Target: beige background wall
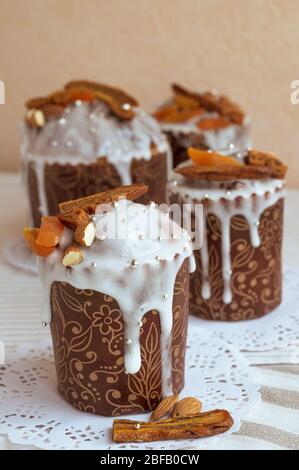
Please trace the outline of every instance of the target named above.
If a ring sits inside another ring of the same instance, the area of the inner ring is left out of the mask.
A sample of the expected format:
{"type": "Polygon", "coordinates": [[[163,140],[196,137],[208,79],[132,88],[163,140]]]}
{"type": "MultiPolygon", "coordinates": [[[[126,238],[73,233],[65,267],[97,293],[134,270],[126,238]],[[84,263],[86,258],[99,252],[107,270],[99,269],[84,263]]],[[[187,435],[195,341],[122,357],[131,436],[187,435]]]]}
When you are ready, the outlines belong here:
{"type": "Polygon", "coordinates": [[[287,161],[291,169],[289,173],[289,185],[299,186],[299,158],[298,151],[299,129],[299,105],[290,104],[290,82],[299,78],[299,0],[0,0],[0,79],[6,82],[6,105],[0,105],[0,170],[17,170],[19,166],[18,147],[18,123],[23,113],[23,103],[27,98],[52,91],[68,80],[74,78],[90,78],[121,86],[139,98],[144,107],[150,110],[168,95],[168,84],[174,80],[195,88],[214,87],[230,95],[241,103],[254,120],[254,145],[276,152],[287,161]]]}

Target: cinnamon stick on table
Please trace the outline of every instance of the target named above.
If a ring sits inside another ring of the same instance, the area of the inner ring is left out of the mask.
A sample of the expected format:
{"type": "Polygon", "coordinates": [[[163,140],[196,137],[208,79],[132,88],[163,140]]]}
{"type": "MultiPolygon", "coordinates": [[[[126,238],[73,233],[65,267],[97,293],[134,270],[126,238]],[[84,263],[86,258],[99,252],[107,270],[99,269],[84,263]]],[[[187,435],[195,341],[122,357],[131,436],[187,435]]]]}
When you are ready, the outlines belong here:
{"type": "Polygon", "coordinates": [[[113,427],[113,438],[115,442],[146,442],[167,440],[206,437],[222,433],[230,429],[233,424],[233,419],[227,410],[213,410],[189,417],[179,417],[161,420],[154,422],[146,422],[121,419],[114,420],[113,427]]]}

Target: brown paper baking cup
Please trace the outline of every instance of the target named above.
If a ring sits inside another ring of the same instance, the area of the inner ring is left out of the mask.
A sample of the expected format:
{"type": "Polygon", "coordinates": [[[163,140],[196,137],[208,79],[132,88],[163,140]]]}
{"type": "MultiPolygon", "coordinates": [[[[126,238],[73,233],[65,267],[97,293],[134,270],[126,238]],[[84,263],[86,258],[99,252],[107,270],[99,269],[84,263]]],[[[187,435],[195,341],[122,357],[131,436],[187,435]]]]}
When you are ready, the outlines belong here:
{"type": "MultiPolygon", "coordinates": [[[[58,211],[58,204],[65,201],[75,199],[117,187],[123,184],[116,167],[105,158],[100,158],[96,162],[89,164],[79,164],[75,165],[54,163],[56,164],[45,164],[44,175],[44,180],[47,202],[49,211],[49,215],[56,215],[58,211]]],[[[167,164],[166,154],[153,151],[152,157],[148,160],[142,159],[133,159],[131,165],[131,174],[133,183],[143,182],[149,186],[149,191],[136,202],[147,203],[153,200],[159,204],[166,202],[167,164]]],[[[28,172],[28,183],[30,202],[34,225],[39,227],[41,218],[39,210],[40,203],[39,199],[36,174],[33,162],[29,163],[28,172]]]]}
{"type": "MultiPolygon", "coordinates": [[[[161,398],[160,320],[158,312],[152,311],[145,314],[140,332],[141,360],[141,368],[137,374],[126,374],[124,368],[124,326],[121,312],[117,303],[114,299],[102,293],[91,290],[80,290],[67,283],[54,282],[51,291],[52,322],[51,331],[59,391],[66,401],[79,410],[109,416],[115,416],[148,411],[156,407],[161,398]]],[[[184,376],[189,294],[189,281],[188,260],[185,260],[177,275],[174,289],[173,308],[173,323],[171,348],[173,393],[178,394],[184,386],[184,376]]]]}
{"type": "Polygon", "coordinates": [[[224,304],[222,300],[223,289],[221,237],[221,227],[218,219],[213,215],[208,215],[207,226],[207,235],[209,251],[209,275],[211,291],[211,298],[207,300],[202,299],[201,294],[202,279],[200,255],[200,250],[195,251],[197,269],[190,279],[190,311],[197,316],[211,320],[233,321],[246,320],[258,318],[270,312],[281,303],[282,287],[282,261],[281,257],[283,222],[283,199],[281,199],[264,211],[260,219],[259,231],[261,243],[259,247],[255,248],[251,244],[248,224],[244,217],[240,216],[233,217],[231,223],[231,262],[232,274],[231,278],[232,300],[231,304],[224,304]]]}

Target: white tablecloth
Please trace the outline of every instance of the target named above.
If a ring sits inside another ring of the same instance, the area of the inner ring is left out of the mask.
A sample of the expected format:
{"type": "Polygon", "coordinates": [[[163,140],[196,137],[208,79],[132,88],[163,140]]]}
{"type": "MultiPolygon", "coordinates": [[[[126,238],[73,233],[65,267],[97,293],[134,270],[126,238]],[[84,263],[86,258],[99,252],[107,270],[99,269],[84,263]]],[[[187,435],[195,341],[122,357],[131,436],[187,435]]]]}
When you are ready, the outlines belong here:
{"type": "MultiPolygon", "coordinates": [[[[262,402],[253,409],[243,423],[238,433],[226,437],[222,437],[217,444],[217,449],[299,449],[299,365],[280,364],[288,354],[287,350],[278,350],[262,353],[254,353],[246,354],[248,360],[262,365],[254,366],[258,383],[261,385],[262,402]]],[[[4,263],[0,254],[0,339],[5,342],[6,349],[13,349],[21,342],[38,340],[49,332],[40,326],[39,311],[41,298],[38,281],[35,277],[15,270],[4,263]]],[[[21,189],[19,175],[3,173],[0,176],[0,246],[12,236],[20,233],[25,224],[25,200],[21,189]]],[[[299,267],[299,253],[298,246],[299,224],[298,204],[299,200],[299,191],[288,191],[286,208],[284,254],[285,262],[289,267],[299,267]]],[[[5,436],[0,436],[0,449],[20,449],[24,447],[10,444],[5,436]]]]}

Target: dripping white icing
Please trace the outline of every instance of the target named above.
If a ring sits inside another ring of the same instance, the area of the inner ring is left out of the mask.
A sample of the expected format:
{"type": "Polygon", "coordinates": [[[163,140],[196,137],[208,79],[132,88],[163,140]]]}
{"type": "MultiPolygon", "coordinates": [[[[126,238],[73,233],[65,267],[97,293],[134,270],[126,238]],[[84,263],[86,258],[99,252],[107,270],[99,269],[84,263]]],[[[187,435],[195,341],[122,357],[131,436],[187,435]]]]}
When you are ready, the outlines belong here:
{"type": "Polygon", "coordinates": [[[70,269],[64,267],[61,262],[64,248],[69,244],[72,233],[66,228],[59,248],[48,257],[38,259],[38,269],[43,288],[43,299],[42,322],[51,322],[50,292],[53,281],[67,282],[77,288],[94,290],[107,294],[117,301],[122,312],[125,326],[125,368],[128,373],[135,373],[140,369],[141,359],[139,342],[140,324],[145,313],[151,310],[159,311],[161,327],[161,353],[163,394],[167,395],[172,392],[170,347],[173,316],[172,311],[173,293],[176,276],[185,259],[190,258],[189,267],[191,271],[195,268],[189,235],[186,231],[182,231],[178,225],[157,209],[125,201],[120,201],[118,207],[105,214],[97,215],[96,236],[97,238],[92,246],[83,250],[85,255],[84,261],[70,269]],[[104,227],[114,227],[118,220],[123,221],[117,226],[123,239],[110,239],[108,235],[104,240],[100,240],[104,227]],[[169,229],[177,234],[175,239],[169,238],[169,229]],[[135,267],[131,266],[134,259],[135,267]]]}
{"type": "Polygon", "coordinates": [[[209,256],[207,239],[206,234],[206,219],[209,214],[214,214],[219,220],[221,224],[222,236],[222,272],[224,284],[223,297],[223,302],[228,304],[232,301],[231,282],[231,259],[230,252],[231,248],[230,231],[231,219],[236,215],[242,215],[248,222],[252,246],[257,247],[260,245],[260,240],[258,228],[261,215],[268,208],[273,205],[285,195],[284,187],[285,181],[278,179],[256,180],[240,180],[234,183],[231,188],[225,189],[221,183],[217,182],[194,182],[188,181],[178,174],[172,174],[168,189],[169,193],[179,194],[183,202],[189,204],[193,207],[197,203],[205,199],[209,200],[208,206],[204,205],[204,221],[203,226],[194,227],[196,231],[203,229],[203,243],[201,248],[202,288],[201,294],[204,299],[209,299],[211,295],[209,276],[209,256]]]}
{"type": "Polygon", "coordinates": [[[92,163],[98,158],[104,156],[117,168],[123,184],[131,184],[131,163],[134,158],[149,160],[152,155],[152,144],[156,147],[157,151],[167,154],[168,171],[171,169],[171,157],[168,143],[156,120],[139,108],[135,108],[135,117],[129,121],[120,121],[110,113],[105,104],[97,103],[91,105],[83,103],[79,106],[73,106],[65,110],[62,118],[49,120],[43,128],[39,130],[23,125],[21,135],[21,154],[23,161],[23,167],[25,172],[24,181],[28,184],[27,172],[29,163],[33,162],[37,178],[37,187],[40,204],[40,213],[45,216],[48,212],[44,181],[44,165],[57,163],[75,165],[92,163]]]}
{"type": "Polygon", "coordinates": [[[180,144],[186,148],[186,149],[192,145],[192,141],[188,135],[191,134],[201,135],[203,138],[203,144],[208,148],[215,150],[228,148],[231,143],[236,147],[243,148],[250,147],[251,143],[250,137],[251,127],[250,119],[246,116],[242,125],[232,124],[225,128],[221,128],[216,130],[203,130],[197,127],[197,123],[204,119],[218,117],[218,113],[209,113],[207,112],[197,117],[193,118],[186,122],[182,123],[160,123],[161,129],[166,132],[170,132],[176,136],[180,135],[180,144]]]}

